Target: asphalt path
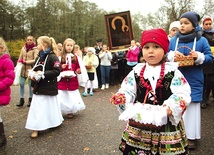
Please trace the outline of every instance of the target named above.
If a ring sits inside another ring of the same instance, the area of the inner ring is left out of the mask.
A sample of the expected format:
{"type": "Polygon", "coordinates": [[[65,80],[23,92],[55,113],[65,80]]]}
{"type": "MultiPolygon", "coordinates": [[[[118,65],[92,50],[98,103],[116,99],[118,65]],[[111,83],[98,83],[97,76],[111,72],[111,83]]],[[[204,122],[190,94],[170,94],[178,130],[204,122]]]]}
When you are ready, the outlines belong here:
{"type": "MultiPolygon", "coordinates": [[[[118,120],[119,114],[115,106],[110,104],[109,100],[111,96],[111,92],[115,93],[119,89],[119,85],[115,86],[110,86],[110,88],[105,90],[96,90],[93,96],[82,97],[86,105],[86,109],[75,114],[73,118],[68,118],[64,117],[64,121],[62,125],[56,128],[40,132],[38,137],[34,139],[30,138],[31,131],[26,129],[25,130],[25,125],[29,108],[27,106],[26,102],[23,107],[19,108],[15,106],[19,101],[19,86],[12,86],[12,96],[11,103],[7,106],[3,107],[1,111],[5,127],[5,132],[7,139],[7,145],[0,149],[0,155],[122,155],[118,148],[123,130],[125,126],[125,122],[118,120]]],[[[191,155],[214,155],[214,146],[213,148],[214,140],[214,101],[207,108],[202,110],[202,137],[200,141],[197,141],[197,149],[189,151],[191,155]]],[[[28,91],[25,94],[25,100],[27,100],[28,91]]],[[[80,92],[83,93],[83,88],[80,87],[80,92]]],[[[27,91],[27,85],[25,90],[27,91]]]]}

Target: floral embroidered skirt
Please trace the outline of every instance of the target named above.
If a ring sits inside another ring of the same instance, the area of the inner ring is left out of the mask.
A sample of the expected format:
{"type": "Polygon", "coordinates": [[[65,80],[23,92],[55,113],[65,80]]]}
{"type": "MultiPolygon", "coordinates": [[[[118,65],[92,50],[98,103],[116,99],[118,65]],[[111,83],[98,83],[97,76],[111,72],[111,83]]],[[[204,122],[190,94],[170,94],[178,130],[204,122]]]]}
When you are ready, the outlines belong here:
{"type": "Polygon", "coordinates": [[[123,133],[121,143],[119,147],[119,148],[123,153],[123,155],[176,155],[183,155],[187,154],[187,140],[184,128],[183,121],[181,120],[179,124],[177,126],[173,126],[169,120],[167,124],[156,130],[147,130],[132,125],[132,126],[128,123],[123,133]]]}

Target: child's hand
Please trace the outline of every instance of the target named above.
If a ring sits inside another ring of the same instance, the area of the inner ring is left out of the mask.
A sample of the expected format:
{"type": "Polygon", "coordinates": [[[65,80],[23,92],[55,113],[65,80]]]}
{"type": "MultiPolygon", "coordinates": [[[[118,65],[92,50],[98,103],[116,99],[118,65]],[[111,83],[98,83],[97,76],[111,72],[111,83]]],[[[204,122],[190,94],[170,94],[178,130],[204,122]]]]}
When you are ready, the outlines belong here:
{"type": "Polygon", "coordinates": [[[175,61],[176,60],[180,58],[184,57],[184,56],[181,52],[177,51],[175,53],[174,59],[175,57],[175,61]]]}
{"type": "Polygon", "coordinates": [[[66,64],[62,64],[62,69],[65,69],[67,65],[66,64]]]}
{"type": "Polygon", "coordinates": [[[198,53],[196,51],[192,51],[188,54],[191,56],[196,60],[198,57],[198,53]]]}
{"type": "Polygon", "coordinates": [[[76,72],[76,74],[81,74],[81,70],[79,69],[77,69],[76,72]]]}
{"type": "Polygon", "coordinates": [[[19,59],[18,61],[19,63],[23,63],[23,59],[19,59]]]}
{"type": "Polygon", "coordinates": [[[32,77],[31,79],[30,77],[30,80],[34,81],[38,81],[34,78],[36,77],[32,77]]]}
{"type": "Polygon", "coordinates": [[[171,116],[172,114],[172,112],[169,106],[167,109],[167,116],[171,116]]]}

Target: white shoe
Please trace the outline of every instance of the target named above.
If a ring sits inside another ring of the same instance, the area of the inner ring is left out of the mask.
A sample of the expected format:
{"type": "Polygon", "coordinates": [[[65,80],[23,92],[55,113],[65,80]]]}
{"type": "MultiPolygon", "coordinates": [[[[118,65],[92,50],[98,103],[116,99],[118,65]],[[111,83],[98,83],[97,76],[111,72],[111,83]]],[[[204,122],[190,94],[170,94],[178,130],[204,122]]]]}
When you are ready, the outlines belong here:
{"type": "Polygon", "coordinates": [[[109,84],[107,83],[105,87],[107,90],[109,88],[109,84]]]}
{"type": "Polygon", "coordinates": [[[104,90],[105,89],[105,85],[102,85],[101,90],[104,90]]]}

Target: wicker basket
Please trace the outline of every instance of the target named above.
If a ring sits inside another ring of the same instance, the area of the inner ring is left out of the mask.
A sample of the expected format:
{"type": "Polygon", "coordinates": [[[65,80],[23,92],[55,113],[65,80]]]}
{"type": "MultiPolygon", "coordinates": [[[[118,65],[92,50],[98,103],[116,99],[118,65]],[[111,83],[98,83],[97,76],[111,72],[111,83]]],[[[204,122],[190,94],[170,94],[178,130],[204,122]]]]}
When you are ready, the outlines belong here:
{"type": "Polygon", "coordinates": [[[152,130],[153,131],[162,129],[161,128],[161,126],[157,126],[152,124],[145,124],[137,122],[132,119],[129,119],[129,124],[130,126],[145,130],[152,130]]]}
{"type": "Polygon", "coordinates": [[[86,67],[85,65],[86,69],[91,69],[93,67],[90,65],[86,65],[86,67]]]}
{"type": "MultiPolygon", "coordinates": [[[[179,63],[179,67],[183,67],[192,66],[194,65],[194,58],[191,56],[182,56],[184,57],[176,58],[175,62],[178,62],[179,63]]],[[[187,46],[181,46],[178,48],[177,49],[178,52],[178,49],[182,48],[186,48],[190,50],[191,52],[192,49],[187,46]]]]}
{"type": "MultiPolygon", "coordinates": [[[[157,126],[152,124],[146,124],[138,122],[134,121],[136,120],[130,119],[129,120],[129,124],[130,126],[145,130],[149,130],[156,131],[161,129],[161,126],[157,126]]],[[[148,91],[146,95],[145,95],[143,103],[145,104],[146,102],[147,96],[148,98],[149,93],[153,91],[151,89],[149,92],[148,91]]]]}

